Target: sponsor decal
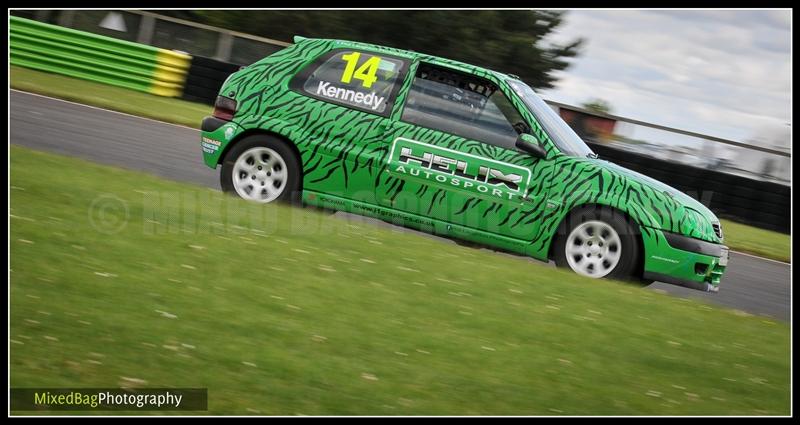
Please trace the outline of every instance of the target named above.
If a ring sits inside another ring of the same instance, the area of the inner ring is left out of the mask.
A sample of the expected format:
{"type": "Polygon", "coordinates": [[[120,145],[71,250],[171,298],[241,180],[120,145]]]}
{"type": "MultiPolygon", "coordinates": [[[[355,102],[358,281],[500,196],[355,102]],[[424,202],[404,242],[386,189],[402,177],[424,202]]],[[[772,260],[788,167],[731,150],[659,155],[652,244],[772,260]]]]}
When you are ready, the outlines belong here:
{"type": "MultiPolygon", "coordinates": [[[[345,201],[340,199],[332,198],[324,196],[319,196],[318,198],[320,202],[324,203],[328,205],[336,205],[336,206],[344,208],[346,205],[345,201]]],[[[310,196],[309,194],[309,199],[313,200],[315,195],[311,194],[310,196]]]]}
{"type": "Polygon", "coordinates": [[[211,139],[206,137],[202,137],[201,145],[203,152],[207,153],[212,154],[218,151],[221,144],[221,142],[216,140],[211,139]]]}
{"type": "Polygon", "coordinates": [[[514,195],[524,194],[530,182],[531,173],[529,169],[515,165],[404,138],[397,138],[393,143],[388,162],[390,172],[405,175],[412,178],[426,180],[439,185],[445,185],[480,194],[512,200],[514,195]]]}
{"type": "Polygon", "coordinates": [[[363,211],[363,213],[385,220],[389,219],[393,221],[400,220],[405,223],[414,224],[421,226],[425,226],[433,228],[435,224],[431,219],[406,214],[399,211],[374,206],[367,204],[354,203],[352,206],[353,210],[363,211]]]}
{"type": "Polygon", "coordinates": [[[673,259],[669,259],[664,257],[653,255],[652,254],[651,258],[664,261],[675,264],[679,263],[679,261],[673,259]]]}
{"type": "Polygon", "coordinates": [[[230,126],[225,129],[224,134],[226,140],[230,140],[233,135],[235,131],[236,130],[232,127],[230,126]]]}

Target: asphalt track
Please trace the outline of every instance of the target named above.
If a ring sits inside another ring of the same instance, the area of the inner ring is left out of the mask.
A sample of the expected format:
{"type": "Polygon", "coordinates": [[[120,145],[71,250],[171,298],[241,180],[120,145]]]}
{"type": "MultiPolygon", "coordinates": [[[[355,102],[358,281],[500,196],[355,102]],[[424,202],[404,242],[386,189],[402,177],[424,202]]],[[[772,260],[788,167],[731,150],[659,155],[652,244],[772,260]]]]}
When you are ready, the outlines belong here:
{"type": "MultiPolygon", "coordinates": [[[[205,166],[202,162],[198,131],[187,127],[173,125],[46,97],[10,90],[10,143],[34,149],[77,157],[97,162],[145,172],[170,179],[219,189],[218,172],[205,166]]],[[[662,290],[677,296],[697,298],[750,313],[768,316],[783,321],[790,321],[790,264],[733,252],[719,294],[707,293],[657,282],[647,288],[662,290]]],[[[376,220],[365,220],[389,226],[376,220]]]]}

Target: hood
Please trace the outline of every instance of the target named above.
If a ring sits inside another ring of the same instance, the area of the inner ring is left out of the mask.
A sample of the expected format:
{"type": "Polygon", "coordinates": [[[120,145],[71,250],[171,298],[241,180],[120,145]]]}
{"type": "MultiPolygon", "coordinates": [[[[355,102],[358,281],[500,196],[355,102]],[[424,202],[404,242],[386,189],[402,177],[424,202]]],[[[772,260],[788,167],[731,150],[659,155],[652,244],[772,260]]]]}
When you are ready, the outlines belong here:
{"type": "Polygon", "coordinates": [[[642,174],[623,167],[605,160],[598,160],[605,168],[646,184],[655,190],[663,192],[667,194],[681,204],[698,212],[710,221],[718,221],[717,217],[706,207],[702,203],[682,192],[662,182],[642,174]]]}
{"type": "Polygon", "coordinates": [[[697,200],[678,190],[664,183],[642,174],[623,167],[605,160],[594,159],[595,164],[615,174],[626,178],[648,187],[654,191],[663,193],[678,204],[679,208],[672,212],[678,218],[670,228],[663,229],[688,236],[713,242],[722,242],[721,238],[717,237],[713,228],[713,224],[719,224],[719,219],[705,206],[697,200]]]}

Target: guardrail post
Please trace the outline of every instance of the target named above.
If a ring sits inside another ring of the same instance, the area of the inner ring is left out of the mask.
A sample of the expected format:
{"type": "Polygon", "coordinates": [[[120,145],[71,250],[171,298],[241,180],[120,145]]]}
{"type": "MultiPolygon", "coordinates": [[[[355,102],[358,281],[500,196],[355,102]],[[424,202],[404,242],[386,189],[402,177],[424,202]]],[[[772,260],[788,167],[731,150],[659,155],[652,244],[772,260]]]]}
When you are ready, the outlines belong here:
{"type": "Polygon", "coordinates": [[[75,10],[65,10],[60,13],[57,22],[58,26],[66,27],[68,28],[72,26],[73,20],[75,14],[75,10]]]}
{"type": "Polygon", "coordinates": [[[151,16],[144,15],[140,15],[141,17],[137,39],[137,42],[144,44],[151,45],[154,32],[155,24],[155,19],[151,16]]]}
{"type": "Polygon", "coordinates": [[[221,61],[229,61],[230,59],[233,42],[233,35],[227,32],[221,32],[218,39],[217,50],[214,58],[221,61]]]}
{"type": "Polygon", "coordinates": [[[50,16],[52,12],[53,11],[47,10],[37,10],[35,13],[35,20],[42,22],[48,22],[50,16]]]}

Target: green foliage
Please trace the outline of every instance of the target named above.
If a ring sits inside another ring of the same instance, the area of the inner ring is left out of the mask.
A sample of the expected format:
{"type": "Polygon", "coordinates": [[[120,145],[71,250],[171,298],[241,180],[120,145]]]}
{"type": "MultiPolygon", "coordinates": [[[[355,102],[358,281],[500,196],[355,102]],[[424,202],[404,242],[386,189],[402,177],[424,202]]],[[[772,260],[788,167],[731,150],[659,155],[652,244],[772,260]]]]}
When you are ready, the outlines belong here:
{"type": "Polygon", "coordinates": [[[593,99],[583,103],[581,106],[586,109],[590,111],[605,114],[610,114],[612,110],[610,103],[602,99],[593,99]]]}

